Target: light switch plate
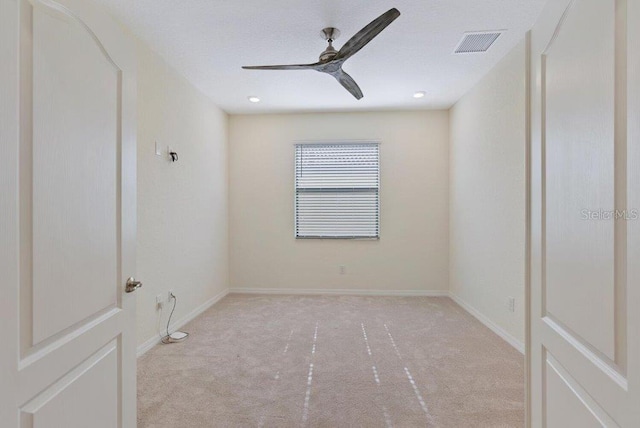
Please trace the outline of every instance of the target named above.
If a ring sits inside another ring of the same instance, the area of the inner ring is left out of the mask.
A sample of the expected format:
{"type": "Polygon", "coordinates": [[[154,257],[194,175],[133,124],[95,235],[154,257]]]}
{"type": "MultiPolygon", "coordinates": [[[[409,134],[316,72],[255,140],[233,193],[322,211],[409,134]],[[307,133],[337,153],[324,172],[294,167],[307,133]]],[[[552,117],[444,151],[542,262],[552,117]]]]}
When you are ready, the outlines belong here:
{"type": "Polygon", "coordinates": [[[162,155],[160,146],[156,140],[155,145],[155,155],[160,156],[162,155]]]}

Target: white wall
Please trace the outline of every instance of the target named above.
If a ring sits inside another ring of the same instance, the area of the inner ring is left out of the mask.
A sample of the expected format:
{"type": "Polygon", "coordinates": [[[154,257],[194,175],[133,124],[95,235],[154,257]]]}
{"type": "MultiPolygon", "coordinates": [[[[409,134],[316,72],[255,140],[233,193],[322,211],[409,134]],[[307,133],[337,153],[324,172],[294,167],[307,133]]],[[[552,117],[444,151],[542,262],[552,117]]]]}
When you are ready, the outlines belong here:
{"type": "Polygon", "coordinates": [[[523,41],[450,110],[450,289],[452,293],[476,311],[520,342],[524,342],[525,211],[526,55],[526,45],[523,41]],[[515,298],[515,312],[508,312],[507,301],[510,296],[515,298]]]}
{"type": "MultiPolygon", "coordinates": [[[[228,187],[227,164],[227,115],[168,66],[160,57],[138,41],[138,220],[137,275],[144,285],[137,293],[137,335],[139,344],[157,336],[157,315],[155,299],[157,294],[167,294],[171,288],[179,299],[173,320],[180,319],[228,288],[228,187]],[[179,154],[179,161],[173,164],[167,160],[166,153],[161,157],[155,155],[154,141],[159,141],[165,153],[167,144],[179,154]]],[[[166,316],[161,323],[166,326],[166,316]]]]}
{"type": "Polygon", "coordinates": [[[230,271],[232,288],[311,290],[356,290],[419,291],[448,289],[448,112],[444,111],[262,115],[230,116],[230,271]],[[372,139],[381,140],[381,237],[380,241],[358,240],[295,240],[294,235],[294,142],[302,140],[341,140],[372,139]],[[346,265],[346,274],[340,276],[339,265],[346,265]]]}

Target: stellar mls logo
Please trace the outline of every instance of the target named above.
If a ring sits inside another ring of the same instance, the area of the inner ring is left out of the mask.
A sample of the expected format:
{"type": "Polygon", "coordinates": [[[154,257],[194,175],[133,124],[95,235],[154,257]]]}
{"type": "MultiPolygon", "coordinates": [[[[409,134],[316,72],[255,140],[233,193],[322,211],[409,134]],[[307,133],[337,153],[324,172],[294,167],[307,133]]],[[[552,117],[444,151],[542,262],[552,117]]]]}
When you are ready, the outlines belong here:
{"type": "Polygon", "coordinates": [[[640,217],[640,212],[638,209],[624,210],[595,210],[583,209],[581,212],[581,219],[584,220],[627,220],[625,221],[638,220],[640,217]]]}

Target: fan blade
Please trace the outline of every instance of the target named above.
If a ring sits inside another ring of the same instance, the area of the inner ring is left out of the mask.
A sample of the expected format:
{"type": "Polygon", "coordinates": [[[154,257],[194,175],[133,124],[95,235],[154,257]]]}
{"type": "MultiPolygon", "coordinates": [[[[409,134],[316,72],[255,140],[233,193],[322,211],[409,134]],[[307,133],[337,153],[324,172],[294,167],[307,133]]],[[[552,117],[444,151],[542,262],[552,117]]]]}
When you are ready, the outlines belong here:
{"type": "Polygon", "coordinates": [[[296,70],[311,69],[315,69],[322,64],[316,63],[312,64],[303,64],[281,65],[254,66],[243,66],[242,69],[257,70],[296,70]]]}
{"type": "Polygon", "coordinates": [[[348,74],[341,69],[336,72],[330,74],[337,79],[340,84],[352,94],[355,98],[359,100],[363,98],[363,94],[361,90],[353,78],[348,74]]]}
{"type": "Polygon", "coordinates": [[[361,49],[397,18],[400,16],[400,12],[396,9],[392,8],[377,18],[362,29],[342,46],[336,57],[340,59],[345,60],[349,58],[361,49]]]}

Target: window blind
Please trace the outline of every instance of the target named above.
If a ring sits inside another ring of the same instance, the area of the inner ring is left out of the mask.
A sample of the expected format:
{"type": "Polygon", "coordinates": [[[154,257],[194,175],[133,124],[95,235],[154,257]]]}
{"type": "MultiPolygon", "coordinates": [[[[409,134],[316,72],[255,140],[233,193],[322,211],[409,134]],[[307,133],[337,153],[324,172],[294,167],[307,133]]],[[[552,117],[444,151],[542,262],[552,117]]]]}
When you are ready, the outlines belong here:
{"type": "Polygon", "coordinates": [[[296,144],[295,149],[295,233],[297,238],[379,238],[379,143],[346,143],[344,144],[296,144]]]}

